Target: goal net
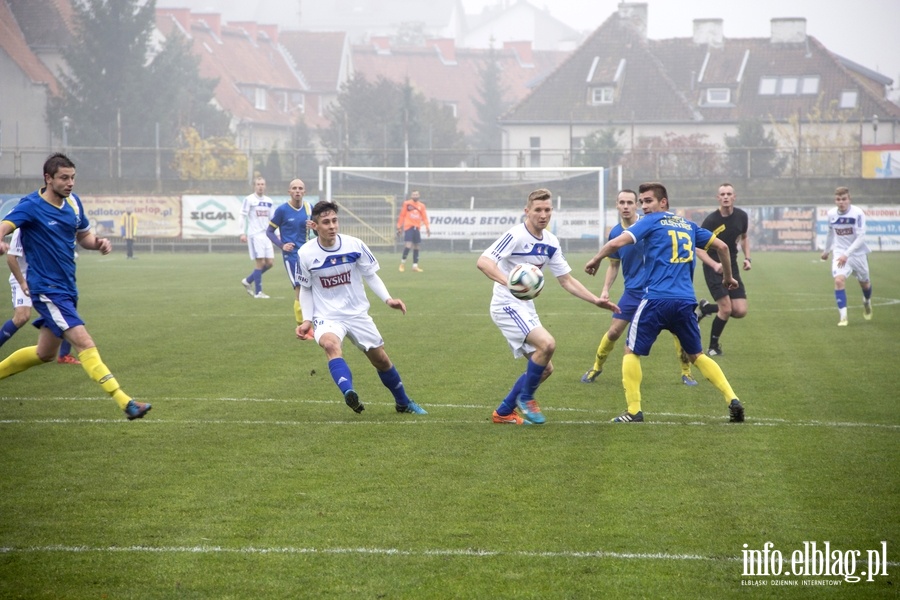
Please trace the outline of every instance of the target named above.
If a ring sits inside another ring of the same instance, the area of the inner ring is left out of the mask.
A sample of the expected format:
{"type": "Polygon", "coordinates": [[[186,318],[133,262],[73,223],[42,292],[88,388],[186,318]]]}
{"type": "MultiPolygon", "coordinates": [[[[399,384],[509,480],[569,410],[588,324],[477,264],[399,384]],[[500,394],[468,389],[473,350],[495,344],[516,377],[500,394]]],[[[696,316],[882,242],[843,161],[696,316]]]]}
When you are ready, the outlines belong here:
{"type": "Polygon", "coordinates": [[[360,167],[330,166],[325,168],[324,197],[337,203],[341,209],[343,232],[359,237],[372,247],[396,247],[403,244],[395,235],[397,217],[403,201],[413,191],[418,191],[426,206],[431,225],[430,248],[440,250],[478,250],[484,241],[491,241],[522,219],[524,206],[529,193],[538,188],[549,188],[554,200],[554,214],[550,229],[561,238],[566,248],[571,244],[593,250],[615,220],[615,207],[606,202],[621,187],[621,170],[611,171],[602,167],[443,168],[409,167],[360,167]]]}

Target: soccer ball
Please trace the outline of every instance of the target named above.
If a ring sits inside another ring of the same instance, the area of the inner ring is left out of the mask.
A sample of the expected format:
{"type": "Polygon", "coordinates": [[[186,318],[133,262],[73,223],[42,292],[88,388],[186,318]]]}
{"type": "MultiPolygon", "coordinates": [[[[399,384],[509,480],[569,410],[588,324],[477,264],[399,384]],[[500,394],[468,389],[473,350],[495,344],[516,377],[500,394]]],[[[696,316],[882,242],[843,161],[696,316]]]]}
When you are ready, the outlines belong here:
{"type": "Polygon", "coordinates": [[[532,264],[524,263],[515,266],[509,274],[507,281],[507,287],[514,296],[519,299],[528,300],[535,298],[542,290],[544,283],[544,277],[541,269],[532,264]]]}

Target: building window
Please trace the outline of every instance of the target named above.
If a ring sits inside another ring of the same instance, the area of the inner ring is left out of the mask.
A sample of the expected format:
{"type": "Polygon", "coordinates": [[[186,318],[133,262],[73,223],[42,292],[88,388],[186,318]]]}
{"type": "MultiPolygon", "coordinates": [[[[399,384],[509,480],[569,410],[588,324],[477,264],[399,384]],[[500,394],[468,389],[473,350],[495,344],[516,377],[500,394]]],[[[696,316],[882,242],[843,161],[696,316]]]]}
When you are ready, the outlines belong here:
{"type": "Polygon", "coordinates": [[[857,90],[843,90],[840,95],[840,100],[839,107],[842,109],[852,109],[857,107],[858,94],[857,90]]]}
{"type": "Polygon", "coordinates": [[[818,94],[819,88],[819,76],[808,76],[802,78],[801,83],[801,94],[808,95],[814,95],[818,94]]]}
{"type": "Polygon", "coordinates": [[[782,95],[793,95],[797,94],[798,86],[798,79],[795,77],[786,77],[780,79],[779,94],[782,95]]]}
{"type": "Polygon", "coordinates": [[[443,102],[443,106],[448,109],[451,115],[455,118],[457,118],[458,114],[457,102],[443,102]]]}
{"type": "Polygon", "coordinates": [[[592,105],[611,104],[614,102],[614,87],[601,87],[599,88],[592,88],[592,97],[591,101],[592,105]]]}
{"type": "Polygon", "coordinates": [[[819,93],[820,77],[817,75],[799,77],[795,76],[775,77],[769,76],[761,77],[759,87],[759,95],[815,95],[819,93]]]}
{"type": "Polygon", "coordinates": [[[763,77],[760,79],[759,94],[762,95],[774,95],[776,92],[778,79],[774,77],[763,77]]]}
{"type": "Polygon", "coordinates": [[[541,167],[541,137],[530,137],[530,167],[541,167]]]}
{"type": "Polygon", "coordinates": [[[305,113],[305,94],[298,92],[291,92],[291,106],[301,113],[305,113]]]}
{"type": "Polygon", "coordinates": [[[266,89],[258,87],[255,90],[255,108],[258,110],[266,110],[266,102],[267,98],[266,89]]]}
{"type": "Polygon", "coordinates": [[[729,104],[731,100],[730,96],[732,91],[728,88],[710,88],[706,90],[706,104],[729,104]]]}

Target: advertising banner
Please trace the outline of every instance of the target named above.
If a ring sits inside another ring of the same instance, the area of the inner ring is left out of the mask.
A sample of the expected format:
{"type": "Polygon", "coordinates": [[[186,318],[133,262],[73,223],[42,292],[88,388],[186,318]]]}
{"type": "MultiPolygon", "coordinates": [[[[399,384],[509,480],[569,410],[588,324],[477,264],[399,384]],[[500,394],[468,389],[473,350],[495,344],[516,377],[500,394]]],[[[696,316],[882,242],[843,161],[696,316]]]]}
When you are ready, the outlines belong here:
{"type": "Polygon", "coordinates": [[[887,144],[883,145],[873,145],[863,146],[862,151],[862,170],[861,177],[869,179],[877,179],[900,178],[900,144],[887,144]]]}
{"type": "Polygon", "coordinates": [[[91,196],[86,198],[81,198],[86,213],[91,222],[94,232],[100,237],[122,237],[122,216],[130,207],[137,217],[137,237],[176,238],[181,235],[181,199],[177,196],[91,196]]]}

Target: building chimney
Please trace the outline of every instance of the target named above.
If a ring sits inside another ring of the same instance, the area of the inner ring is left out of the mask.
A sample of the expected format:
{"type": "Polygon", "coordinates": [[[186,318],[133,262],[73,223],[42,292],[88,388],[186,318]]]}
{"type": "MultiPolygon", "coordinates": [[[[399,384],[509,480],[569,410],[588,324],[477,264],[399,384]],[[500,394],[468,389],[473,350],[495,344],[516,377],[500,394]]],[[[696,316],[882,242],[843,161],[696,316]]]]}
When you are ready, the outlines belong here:
{"type": "Polygon", "coordinates": [[[775,18],[771,19],[771,43],[776,44],[780,43],[784,44],[789,43],[802,43],[806,42],[806,18],[798,17],[792,18],[775,18]]]}
{"type": "Polygon", "coordinates": [[[257,39],[257,31],[258,25],[256,22],[248,21],[238,21],[234,22],[229,22],[228,25],[237,28],[244,30],[251,41],[256,45],[257,39]]]}
{"type": "Polygon", "coordinates": [[[196,22],[201,22],[207,26],[217,40],[217,41],[221,41],[221,15],[217,13],[195,13],[193,16],[196,22]]]}
{"type": "Polygon", "coordinates": [[[426,47],[434,47],[436,50],[443,64],[448,65],[457,65],[455,46],[455,41],[451,38],[437,38],[426,40],[426,47]]]}
{"type": "Polygon", "coordinates": [[[693,42],[697,45],[706,45],[716,48],[721,48],[724,42],[723,29],[723,19],[694,19],[693,24],[693,42]]]}
{"type": "Polygon", "coordinates": [[[391,54],[390,43],[390,38],[387,36],[371,36],[370,41],[374,48],[377,54],[391,54]]]}
{"type": "Polygon", "coordinates": [[[639,3],[621,2],[618,7],[618,18],[625,24],[632,28],[644,41],[647,37],[648,9],[647,3],[639,3]]]}
{"type": "Polygon", "coordinates": [[[508,49],[513,51],[520,66],[526,68],[533,68],[534,64],[532,44],[531,40],[526,40],[522,41],[505,41],[503,44],[504,49],[508,49]]]}
{"type": "Polygon", "coordinates": [[[274,46],[278,45],[279,34],[279,30],[277,24],[260,24],[258,27],[260,31],[267,37],[274,46]]]}
{"type": "Polygon", "coordinates": [[[191,11],[187,8],[161,8],[156,11],[157,17],[169,17],[179,26],[183,34],[189,38],[191,37],[191,11]]]}

